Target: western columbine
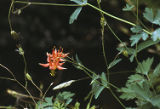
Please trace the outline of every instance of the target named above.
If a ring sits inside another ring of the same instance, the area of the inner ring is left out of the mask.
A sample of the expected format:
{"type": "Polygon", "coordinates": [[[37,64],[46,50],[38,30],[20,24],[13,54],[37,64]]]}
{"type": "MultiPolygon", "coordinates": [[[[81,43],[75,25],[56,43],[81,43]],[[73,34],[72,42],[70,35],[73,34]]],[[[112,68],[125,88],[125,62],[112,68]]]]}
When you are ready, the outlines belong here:
{"type": "Polygon", "coordinates": [[[47,53],[47,63],[45,64],[40,63],[38,64],[44,67],[50,67],[48,68],[52,71],[50,72],[54,72],[56,69],[60,70],[67,69],[61,66],[65,63],[65,60],[63,58],[67,57],[69,53],[63,53],[63,48],[61,48],[58,50],[55,49],[57,48],[53,48],[52,53],[53,54],[47,53]]]}

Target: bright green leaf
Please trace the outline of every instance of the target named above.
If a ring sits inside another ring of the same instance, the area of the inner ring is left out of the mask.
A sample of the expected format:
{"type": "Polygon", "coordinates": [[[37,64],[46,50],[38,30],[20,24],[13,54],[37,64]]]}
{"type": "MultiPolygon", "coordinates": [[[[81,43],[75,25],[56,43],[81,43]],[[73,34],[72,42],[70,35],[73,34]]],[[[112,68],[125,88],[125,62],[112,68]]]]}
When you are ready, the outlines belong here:
{"type": "Polygon", "coordinates": [[[78,7],[72,14],[70,17],[69,22],[69,24],[72,24],[78,17],[78,16],[80,13],[82,9],[82,7],[78,7]]]}
{"type": "Polygon", "coordinates": [[[121,10],[126,11],[131,11],[134,7],[134,5],[132,5],[126,4],[126,7],[125,7],[121,10]]]}
{"type": "Polygon", "coordinates": [[[147,58],[149,59],[145,60],[141,63],[139,63],[136,69],[136,72],[141,73],[145,75],[148,75],[150,69],[153,62],[153,58],[147,58]]]}
{"type": "Polygon", "coordinates": [[[129,85],[127,86],[125,87],[127,88],[122,88],[119,90],[118,91],[118,92],[122,92],[122,94],[120,96],[121,99],[130,100],[134,99],[136,97],[136,93],[135,95],[134,90],[132,90],[130,85],[129,85]]]}
{"type": "Polygon", "coordinates": [[[160,75],[160,63],[159,63],[154,70],[153,74],[155,77],[159,77],[160,75]]]}
{"type": "Polygon", "coordinates": [[[87,3],[87,0],[69,0],[75,2],[76,4],[83,5],[87,3]]]}
{"type": "Polygon", "coordinates": [[[157,29],[153,32],[151,38],[152,36],[153,41],[157,41],[157,38],[159,41],[160,37],[160,28],[157,29]]]}
{"type": "Polygon", "coordinates": [[[155,95],[157,96],[152,97],[150,101],[152,105],[156,106],[156,107],[160,108],[160,95],[155,95]]]}
{"type": "Polygon", "coordinates": [[[145,8],[145,12],[143,14],[144,17],[149,21],[154,24],[160,25],[160,11],[159,9],[155,15],[153,14],[153,10],[150,8],[145,8]]]}
{"type": "Polygon", "coordinates": [[[141,34],[132,35],[130,39],[132,43],[131,42],[131,46],[133,46],[138,43],[141,38],[144,40],[146,40],[148,38],[148,34],[144,32],[139,33],[141,34]]]}
{"type": "Polygon", "coordinates": [[[148,40],[143,42],[142,41],[139,45],[138,43],[137,50],[137,52],[139,52],[148,47],[156,44],[159,42],[160,42],[158,39],[158,41],[148,40]]]}
{"type": "Polygon", "coordinates": [[[155,24],[156,24],[160,25],[160,10],[158,10],[153,22],[155,24]]]}
{"type": "Polygon", "coordinates": [[[94,94],[94,98],[97,99],[105,87],[104,86],[108,87],[107,86],[107,81],[106,77],[104,73],[102,73],[101,76],[97,75],[93,75],[92,82],[91,81],[92,87],[92,93],[94,94]],[[98,82],[98,79],[101,79],[102,83],[102,84],[101,86],[100,82],[98,82]],[[102,85],[103,85],[103,86],[102,87],[102,85]]]}
{"type": "Polygon", "coordinates": [[[139,33],[143,31],[141,26],[137,25],[137,26],[132,27],[130,30],[134,33],[139,33]]]}
{"type": "Polygon", "coordinates": [[[145,8],[145,13],[144,11],[143,15],[148,21],[153,22],[154,18],[152,9],[148,8],[145,8]]]}
{"type": "Polygon", "coordinates": [[[150,101],[150,97],[152,96],[152,92],[150,90],[150,85],[145,81],[144,80],[143,85],[135,84],[134,83],[131,87],[132,90],[134,90],[134,92],[136,95],[136,97],[142,99],[146,101],[150,101]]]}
{"type": "Polygon", "coordinates": [[[75,94],[74,93],[63,91],[65,92],[59,93],[56,97],[56,101],[64,101],[66,106],[67,105],[72,101],[72,100],[71,96],[72,98],[75,94]]]}
{"type": "Polygon", "coordinates": [[[128,77],[128,79],[127,84],[131,83],[135,83],[135,82],[139,83],[144,81],[144,77],[138,74],[135,74],[128,77]]]}
{"type": "Polygon", "coordinates": [[[141,34],[136,34],[138,35],[132,35],[130,39],[131,41],[131,46],[133,46],[138,43],[141,38],[141,34]]]}
{"type": "Polygon", "coordinates": [[[100,75],[102,85],[106,87],[108,87],[108,83],[107,80],[106,75],[103,71],[101,75],[101,77],[100,75]]]}
{"type": "Polygon", "coordinates": [[[48,107],[44,109],[52,109],[53,107],[52,108],[53,104],[52,99],[54,97],[46,97],[44,101],[38,101],[37,106],[36,104],[36,109],[41,109],[45,107],[48,107]]]}
{"type": "Polygon", "coordinates": [[[114,60],[109,64],[108,69],[112,68],[114,66],[119,63],[122,59],[118,59],[114,60]]]}

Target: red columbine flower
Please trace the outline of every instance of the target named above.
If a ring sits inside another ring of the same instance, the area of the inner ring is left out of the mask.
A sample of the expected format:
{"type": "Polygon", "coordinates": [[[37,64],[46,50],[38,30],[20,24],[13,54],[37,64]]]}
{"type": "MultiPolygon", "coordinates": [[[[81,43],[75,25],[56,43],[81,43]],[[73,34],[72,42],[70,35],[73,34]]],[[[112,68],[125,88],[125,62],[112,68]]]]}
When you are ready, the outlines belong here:
{"type": "Polygon", "coordinates": [[[65,62],[64,58],[68,56],[69,53],[63,53],[63,48],[61,48],[58,50],[55,49],[57,48],[53,48],[52,54],[48,53],[47,54],[47,63],[46,64],[42,64],[40,63],[41,66],[45,67],[49,67],[50,70],[55,71],[56,69],[60,70],[67,69],[61,66],[65,63],[65,62]]]}

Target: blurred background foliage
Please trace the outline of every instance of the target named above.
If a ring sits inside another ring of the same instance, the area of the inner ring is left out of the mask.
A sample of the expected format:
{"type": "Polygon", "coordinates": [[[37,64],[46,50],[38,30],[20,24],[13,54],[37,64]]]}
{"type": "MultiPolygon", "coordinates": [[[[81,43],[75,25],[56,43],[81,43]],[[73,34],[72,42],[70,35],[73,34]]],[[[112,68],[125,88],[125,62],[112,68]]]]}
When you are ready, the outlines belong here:
{"type": "MultiPolygon", "coordinates": [[[[100,18],[100,14],[94,10],[88,7],[84,7],[77,21],[73,24],[69,26],[69,17],[75,8],[73,7],[42,6],[31,5],[23,10],[20,15],[12,15],[11,17],[12,19],[13,29],[20,34],[21,38],[20,42],[24,49],[25,55],[27,60],[28,70],[32,77],[36,82],[38,84],[42,83],[45,90],[52,81],[55,81],[55,85],[61,82],[73,79],[81,78],[86,76],[82,71],[77,70],[70,64],[65,64],[68,69],[61,72],[57,72],[57,76],[54,78],[49,75],[49,71],[39,66],[38,63],[46,61],[46,52],[51,52],[53,46],[60,47],[61,45],[64,49],[64,52],[69,52],[71,57],[77,53],[82,62],[88,67],[94,71],[98,73],[103,72],[105,68],[105,63],[104,63],[101,45],[101,27],[99,22],[100,18]]],[[[10,4],[10,0],[0,0],[0,7],[1,13],[0,22],[0,63],[4,65],[13,71],[18,79],[23,82],[23,70],[24,66],[22,57],[16,51],[16,46],[17,42],[12,39],[10,35],[10,31],[7,17],[10,4]]],[[[119,17],[124,18],[130,21],[135,22],[136,17],[131,13],[122,11],[122,8],[125,7],[125,2],[131,1],[134,5],[137,0],[102,0],[102,9],[110,13],[119,17]]],[[[18,85],[10,81],[4,80],[0,80],[0,105],[9,105],[15,103],[15,99],[8,95],[6,91],[8,88],[13,89],[17,91],[24,92],[18,85]]],[[[106,17],[107,21],[122,41],[129,41],[129,37],[131,34],[130,30],[130,26],[110,18],[106,17]]],[[[107,55],[108,61],[110,62],[118,52],[116,49],[119,43],[113,36],[110,31],[106,27],[105,32],[105,47],[107,55]]],[[[71,87],[65,89],[76,93],[76,97],[75,100],[85,103],[83,99],[87,94],[92,87],[88,87],[90,80],[85,80],[72,85],[71,87]]],[[[98,101],[92,102],[106,109],[116,109],[120,107],[116,100],[109,93],[103,92],[98,101]]],[[[139,0],[140,11],[144,11],[144,8],[147,6],[155,9],[160,7],[160,0],[139,0]]],[[[111,82],[116,85],[120,87],[124,85],[129,74],[119,74],[111,76],[111,82]]],[[[135,63],[132,64],[125,58],[122,64],[118,65],[113,71],[130,70],[135,68],[135,63]]],[[[9,76],[6,71],[0,68],[0,76],[9,76]]],[[[37,91],[32,88],[34,86],[30,85],[31,91],[37,97],[37,91]]],[[[25,5],[21,4],[16,4],[14,8],[19,8],[25,5]]],[[[48,96],[54,95],[57,93],[50,90],[48,96]]],[[[39,0],[39,2],[56,2],[49,0],[39,0]]],[[[142,59],[150,55],[151,54],[143,54],[142,59]]],[[[88,1],[97,6],[96,1],[90,1],[88,1]]],[[[65,1],[60,1],[60,3],[68,3],[65,1]]],[[[142,14],[139,14],[140,18],[142,18],[142,14]]],[[[127,102],[127,105],[130,105],[130,102],[127,102]]]]}

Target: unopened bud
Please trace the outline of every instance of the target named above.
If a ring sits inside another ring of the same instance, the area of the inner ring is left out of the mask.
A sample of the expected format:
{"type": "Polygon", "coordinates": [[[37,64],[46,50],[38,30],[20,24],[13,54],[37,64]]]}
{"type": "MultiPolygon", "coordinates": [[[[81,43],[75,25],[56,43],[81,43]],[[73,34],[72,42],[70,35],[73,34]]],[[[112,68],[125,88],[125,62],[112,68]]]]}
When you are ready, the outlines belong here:
{"type": "Polygon", "coordinates": [[[122,54],[127,57],[128,57],[128,51],[127,50],[123,50],[122,54]]]}
{"type": "Polygon", "coordinates": [[[19,34],[13,30],[12,29],[11,34],[12,38],[14,39],[18,39],[19,38],[19,34]]]}
{"type": "Polygon", "coordinates": [[[28,80],[32,81],[32,78],[27,72],[26,75],[25,75],[28,80]]]}

